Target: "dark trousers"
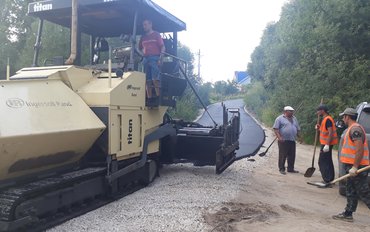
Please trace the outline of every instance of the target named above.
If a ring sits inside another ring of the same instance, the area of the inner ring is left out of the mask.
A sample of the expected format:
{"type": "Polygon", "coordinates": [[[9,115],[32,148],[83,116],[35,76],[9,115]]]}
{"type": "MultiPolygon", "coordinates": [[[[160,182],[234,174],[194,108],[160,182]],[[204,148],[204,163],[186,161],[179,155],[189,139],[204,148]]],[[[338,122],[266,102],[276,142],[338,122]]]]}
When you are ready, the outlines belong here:
{"type": "Polygon", "coordinates": [[[321,145],[320,154],[318,163],[319,167],[322,177],[325,182],[332,182],[330,181],[334,180],[335,174],[333,162],[332,157],[332,151],[333,145],[330,145],[330,147],[329,151],[324,153],[322,150],[324,146],[325,145],[321,145]]]}
{"type": "Polygon", "coordinates": [[[296,153],[296,145],[295,141],[286,141],[280,142],[279,140],[278,144],[279,150],[279,155],[278,166],[280,171],[285,171],[285,163],[287,159],[287,169],[288,171],[292,171],[294,170],[294,166],[296,153]]]}
{"type": "MultiPolygon", "coordinates": [[[[367,206],[370,210],[370,189],[369,184],[367,179],[368,177],[368,171],[364,172],[360,173],[354,177],[349,177],[346,182],[346,188],[347,204],[345,209],[346,211],[355,212],[357,208],[358,202],[360,198],[367,206]]],[[[352,165],[345,164],[344,167],[347,174],[352,165]]],[[[365,166],[361,166],[358,168],[362,168],[365,166]]]]}

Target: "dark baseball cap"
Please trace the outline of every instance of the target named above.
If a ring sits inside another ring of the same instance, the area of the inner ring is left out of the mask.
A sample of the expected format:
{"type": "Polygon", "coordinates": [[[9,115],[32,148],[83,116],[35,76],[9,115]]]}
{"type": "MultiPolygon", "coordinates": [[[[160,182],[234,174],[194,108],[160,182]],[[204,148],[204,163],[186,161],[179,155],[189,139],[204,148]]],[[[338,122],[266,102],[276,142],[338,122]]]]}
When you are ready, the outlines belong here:
{"type": "Polygon", "coordinates": [[[338,115],[341,116],[348,115],[353,116],[357,116],[357,111],[355,109],[351,108],[346,108],[343,112],[338,115]]]}
{"type": "Polygon", "coordinates": [[[323,104],[321,104],[317,107],[317,111],[321,110],[325,110],[323,111],[328,112],[328,110],[329,110],[327,106],[323,104]]]}

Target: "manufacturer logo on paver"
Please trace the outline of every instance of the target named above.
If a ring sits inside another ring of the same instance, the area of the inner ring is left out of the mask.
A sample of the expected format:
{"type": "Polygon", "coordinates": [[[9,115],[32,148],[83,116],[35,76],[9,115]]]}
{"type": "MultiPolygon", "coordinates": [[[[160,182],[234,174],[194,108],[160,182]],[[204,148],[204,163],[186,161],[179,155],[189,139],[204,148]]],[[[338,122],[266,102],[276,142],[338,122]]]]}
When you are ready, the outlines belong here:
{"type": "Polygon", "coordinates": [[[140,87],[137,87],[130,84],[131,85],[127,85],[127,90],[140,90],[140,87]]]}
{"type": "Polygon", "coordinates": [[[16,98],[11,98],[6,101],[6,105],[12,108],[20,108],[24,106],[25,104],[25,103],[22,99],[16,98]]]}
{"type": "Polygon", "coordinates": [[[55,107],[72,107],[72,103],[69,101],[26,101],[22,99],[18,98],[8,98],[10,99],[6,100],[6,104],[8,107],[15,108],[23,108],[21,107],[36,108],[55,107]]]}
{"type": "Polygon", "coordinates": [[[33,7],[34,12],[38,12],[43,11],[51,10],[53,9],[53,5],[50,3],[46,4],[40,3],[36,3],[33,7]]]}
{"type": "Polygon", "coordinates": [[[128,135],[127,140],[129,145],[130,144],[132,143],[133,135],[132,136],[133,128],[133,120],[131,119],[129,119],[128,130],[128,135]]]}

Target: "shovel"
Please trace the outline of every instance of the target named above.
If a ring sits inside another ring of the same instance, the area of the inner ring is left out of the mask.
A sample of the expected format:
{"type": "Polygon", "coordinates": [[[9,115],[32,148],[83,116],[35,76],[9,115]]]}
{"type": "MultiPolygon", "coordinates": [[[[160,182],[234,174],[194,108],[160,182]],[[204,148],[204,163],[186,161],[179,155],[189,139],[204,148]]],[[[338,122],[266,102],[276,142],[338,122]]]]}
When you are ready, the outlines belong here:
{"type": "MultiPolygon", "coordinates": [[[[314,145],[314,149],[312,161],[312,166],[306,170],[305,175],[304,173],[304,177],[312,177],[312,176],[315,171],[314,163],[316,150],[317,144],[318,131],[316,128],[315,136],[314,145]]],[[[320,116],[318,115],[317,119],[317,123],[315,124],[319,124],[320,120],[320,116]]],[[[321,103],[320,104],[324,103],[323,102],[323,99],[321,99],[321,103]]]]}
{"type": "MultiPolygon", "coordinates": [[[[348,178],[349,176],[350,178],[350,174],[345,174],[347,175],[344,175],[328,183],[316,182],[307,182],[307,184],[313,185],[321,188],[325,188],[328,187],[333,184],[340,181],[348,178]]],[[[366,166],[366,167],[359,169],[358,169],[356,173],[358,174],[365,171],[370,170],[370,166],[366,166]]]]}
{"type": "Polygon", "coordinates": [[[265,156],[267,152],[274,142],[276,141],[277,137],[275,137],[275,138],[267,148],[264,152],[260,153],[259,156],[261,157],[265,156]]]}
{"type": "Polygon", "coordinates": [[[312,166],[306,170],[305,175],[304,173],[304,177],[312,177],[312,176],[315,171],[314,163],[316,150],[317,144],[318,130],[316,130],[315,137],[314,145],[314,149],[312,161],[312,166]]]}

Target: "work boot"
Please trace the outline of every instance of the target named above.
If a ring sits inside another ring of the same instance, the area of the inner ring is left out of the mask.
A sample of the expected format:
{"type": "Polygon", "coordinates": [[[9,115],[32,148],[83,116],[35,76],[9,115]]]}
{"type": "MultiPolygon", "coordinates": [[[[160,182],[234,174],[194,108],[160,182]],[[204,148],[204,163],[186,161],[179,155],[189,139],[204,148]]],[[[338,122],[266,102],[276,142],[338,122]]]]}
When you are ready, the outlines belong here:
{"type": "Polygon", "coordinates": [[[338,220],[346,221],[349,222],[353,222],[354,220],[353,221],[353,216],[350,214],[346,214],[348,213],[344,212],[342,213],[341,213],[337,215],[333,215],[332,218],[338,220]]]}
{"type": "Polygon", "coordinates": [[[289,173],[299,173],[299,171],[295,170],[288,170],[289,173]]]}
{"type": "Polygon", "coordinates": [[[280,170],[280,173],[284,175],[286,175],[286,172],[284,170],[280,170]]]}

